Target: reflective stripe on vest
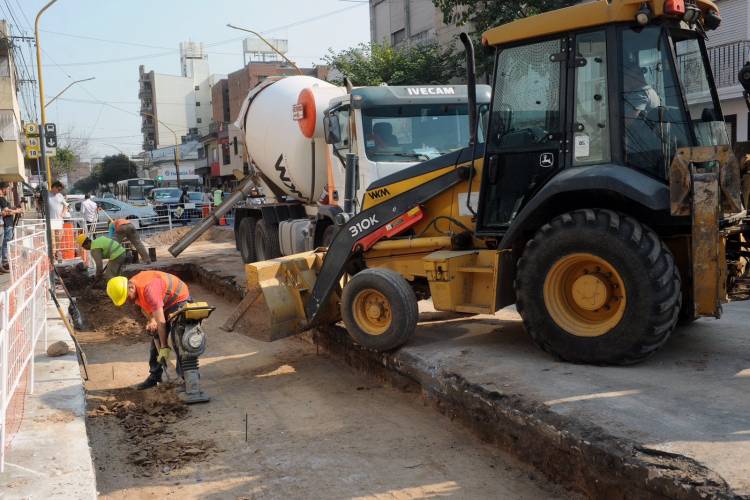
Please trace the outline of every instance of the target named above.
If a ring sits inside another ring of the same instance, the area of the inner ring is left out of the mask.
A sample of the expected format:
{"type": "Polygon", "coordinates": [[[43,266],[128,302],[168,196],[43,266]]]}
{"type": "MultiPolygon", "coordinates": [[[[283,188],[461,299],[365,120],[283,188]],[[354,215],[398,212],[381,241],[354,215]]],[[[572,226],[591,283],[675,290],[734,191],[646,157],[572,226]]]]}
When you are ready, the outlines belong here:
{"type": "Polygon", "coordinates": [[[165,292],[164,309],[167,309],[172,306],[176,304],[184,288],[184,284],[181,279],[175,290],[174,283],[174,279],[171,274],[167,274],[167,288],[165,292]]]}

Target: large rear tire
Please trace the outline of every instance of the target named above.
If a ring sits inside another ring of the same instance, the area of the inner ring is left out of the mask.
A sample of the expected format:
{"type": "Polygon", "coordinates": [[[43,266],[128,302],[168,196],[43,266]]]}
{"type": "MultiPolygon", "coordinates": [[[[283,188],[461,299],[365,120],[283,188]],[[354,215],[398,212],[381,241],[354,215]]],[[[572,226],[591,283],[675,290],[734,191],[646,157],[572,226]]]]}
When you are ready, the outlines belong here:
{"type": "Polygon", "coordinates": [[[417,299],[409,283],[399,274],[391,270],[374,268],[358,272],[344,287],[341,303],[342,318],[350,335],[357,343],[366,348],[377,351],[386,351],[394,349],[406,343],[414,334],[418,318],[417,299]]]}
{"type": "Polygon", "coordinates": [[[262,219],[255,224],[254,239],[255,257],[257,261],[263,261],[280,257],[282,254],[280,248],[278,230],[278,226],[269,223],[262,219]]]}
{"type": "Polygon", "coordinates": [[[542,227],[528,243],[519,262],[516,282],[517,306],[527,331],[541,348],[567,361],[597,364],[632,364],[648,357],[664,344],[675,327],[681,307],[681,281],[673,256],[655,232],[629,216],[608,210],[585,209],[563,214],[542,227]]]}
{"type": "Polygon", "coordinates": [[[246,217],[240,220],[238,228],[238,235],[237,239],[238,243],[238,247],[244,264],[256,262],[255,243],[255,233],[256,219],[252,217],[246,217]]]}

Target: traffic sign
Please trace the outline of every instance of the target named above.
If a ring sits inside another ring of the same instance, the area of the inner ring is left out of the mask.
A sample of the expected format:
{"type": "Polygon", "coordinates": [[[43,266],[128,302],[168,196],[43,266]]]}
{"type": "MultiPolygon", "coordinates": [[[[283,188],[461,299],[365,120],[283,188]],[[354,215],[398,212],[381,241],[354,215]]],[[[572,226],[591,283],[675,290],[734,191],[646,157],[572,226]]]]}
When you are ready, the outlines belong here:
{"type": "Polygon", "coordinates": [[[45,134],[56,134],[56,125],[53,123],[46,123],[45,126],[45,134]]]}
{"type": "Polygon", "coordinates": [[[23,125],[24,133],[27,136],[39,136],[39,127],[37,123],[33,122],[28,122],[23,125]]]}
{"type": "Polygon", "coordinates": [[[47,148],[56,148],[57,146],[56,125],[53,123],[45,123],[45,132],[44,136],[45,140],[45,144],[47,148]]]}

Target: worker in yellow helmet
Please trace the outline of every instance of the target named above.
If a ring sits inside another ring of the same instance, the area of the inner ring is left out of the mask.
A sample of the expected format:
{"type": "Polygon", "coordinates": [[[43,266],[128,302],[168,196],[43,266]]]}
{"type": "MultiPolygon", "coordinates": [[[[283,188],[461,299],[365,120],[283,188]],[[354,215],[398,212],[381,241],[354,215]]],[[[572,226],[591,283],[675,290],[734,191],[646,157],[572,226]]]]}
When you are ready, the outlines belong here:
{"type": "Polygon", "coordinates": [[[103,277],[107,283],[111,278],[123,275],[124,268],[126,263],[126,252],[125,248],[113,239],[103,236],[98,237],[92,241],[88,236],[82,234],[77,237],[77,241],[80,246],[90,252],[96,266],[96,281],[103,277]],[[103,264],[103,259],[109,259],[105,270],[103,264]]]}

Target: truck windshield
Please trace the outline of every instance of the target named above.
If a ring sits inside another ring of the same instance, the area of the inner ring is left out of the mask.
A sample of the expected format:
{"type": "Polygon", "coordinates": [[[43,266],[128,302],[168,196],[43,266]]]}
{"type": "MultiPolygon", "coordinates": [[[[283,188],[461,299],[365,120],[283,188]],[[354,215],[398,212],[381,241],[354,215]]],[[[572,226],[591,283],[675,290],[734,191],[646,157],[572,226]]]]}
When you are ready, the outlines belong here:
{"type": "MultiPolygon", "coordinates": [[[[366,144],[365,151],[368,158],[372,161],[413,162],[431,159],[466,147],[469,141],[469,130],[466,104],[425,104],[427,105],[387,106],[363,109],[363,125],[366,144]]],[[[486,122],[487,106],[482,104],[479,109],[480,123],[478,138],[479,142],[484,142],[484,126],[486,122]]]]}

